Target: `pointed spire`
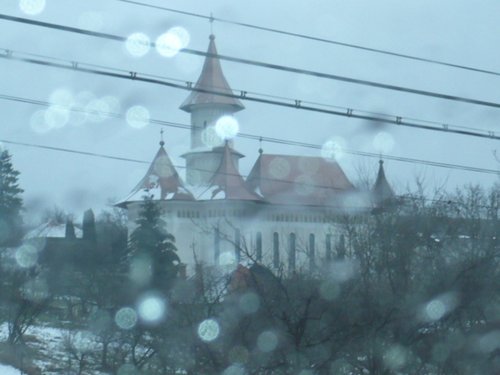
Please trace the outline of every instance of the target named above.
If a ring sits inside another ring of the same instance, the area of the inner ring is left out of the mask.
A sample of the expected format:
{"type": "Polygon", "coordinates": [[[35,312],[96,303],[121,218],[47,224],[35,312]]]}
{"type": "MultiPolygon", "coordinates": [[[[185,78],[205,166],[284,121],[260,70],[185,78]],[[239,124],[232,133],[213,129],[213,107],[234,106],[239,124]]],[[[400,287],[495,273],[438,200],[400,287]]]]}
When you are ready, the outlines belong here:
{"type": "Polygon", "coordinates": [[[116,205],[121,206],[126,205],[127,202],[137,201],[141,201],[146,193],[153,196],[154,200],[194,200],[192,194],[185,188],[184,183],[178,174],[167,153],[164,147],[163,132],[162,130],[161,135],[160,147],[149,168],[146,174],[132,191],[126,199],[116,205]]]}
{"type": "Polygon", "coordinates": [[[378,205],[382,204],[387,201],[395,197],[395,193],[388,182],[386,177],[383,165],[384,164],[383,160],[379,160],[379,168],[376,181],[373,187],[372,192],[375,204],[378,205]]]}
{"type": "Polygon", "coordinates": [[[224,146],[224,150],[221,162],[218,168],[212,177],[211,184],[215,188],[212,192],[212,199],[216,199],[218,194],[223,193],[224,195],[223,199],[248,200],[262,200],[259,196],[249,190],[243,178],[239,173],[234,163],[231,149],[227,139],[224,146]]]}
{"type": "Polygon", "coordinates": [[[162,129],[161,128],[160,135],[160,147],[164,147],[165,144],[163,134],[164,134],[164,130],[162,129]]]}
{"type": "MultiPolygon", "coordinates": [[[[195,89],[206,90],[211,90],[232,95],[233,93],[224,75],[218,58],[217,57],[218,54],[215,43],[215,37],[212,33],[209,38],[210,40],[206,58],[202,70],[201,74],[195,86],[195,89]]],[[[197,106],[204,105],[219,105],[230,108],[232,112],[236,112],[245,108],[238,99],[230,97],[222,96],[211,93],[199,91],[192,91],[180,108],[187,112],[192,112],[197,106]]]]}

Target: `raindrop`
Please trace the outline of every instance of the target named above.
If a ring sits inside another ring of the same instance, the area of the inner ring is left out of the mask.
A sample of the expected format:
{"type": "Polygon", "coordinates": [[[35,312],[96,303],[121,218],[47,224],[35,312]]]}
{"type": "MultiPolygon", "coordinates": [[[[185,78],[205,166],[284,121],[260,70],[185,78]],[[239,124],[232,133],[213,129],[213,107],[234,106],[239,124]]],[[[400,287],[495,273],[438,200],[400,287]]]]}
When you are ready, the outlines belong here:
{"type": "Polygon", "coordinates": [[[164,300],[160,297],[151,295],[146,297],[142,298],[138,305],[138,314],[144,322],[154,324],[159,322],[164,319],[166,312],[166,305],[164,300]]]}
{"type": "Polygon", "coordinates": [[[68,109],[57,105],[51,105],[44,113],[45,124],[46,123],[50,129],[58,129],[64,127],[68,122],[70,117],[70,113],[68,109]]]}
{"type": "Polygon", "coordinates": [[[102,99],[93,99],[88,103],[86,107],[86,111],[91,112],[88,115],[88,120],[92,122],[97,123],[104,121],[107,117],[107,113],[111,111],[108,102],[102,99]]]}
{"type": "Polygon", "coordinates": [[[393,137],[390,133],[384,132],[381,132],[377,133],[373,140],[373,146],[375,150],[381,153],[388,153],[392,151],[394,147],[395,143],[395,141],[393,137]]]}
{"type": "Polygon", "coordinates": [[[198,329],[198,335],[200,339],[206,342],[210,342],[216,340],[220,333],[220,327],[216,320],[210,319],[206,319],[199,324],[198,329]]]}
{"type": "Polygon", "coordinates": [[[405,366],[407,359],[408,355],[406,349],[399,345],[394,345],[388,349],[385,353],[383,357],[384,362],[387,367],[393,371],[398,370],[405,366]]]}
{"type": "Polygon", "coordinates": [[[138,105],[135,106],[131,107],[127,110],[126,115],[126,120],[128,124],[132,127],[137,129],[141,129],[148,125],[150,120],[150,113],[145,107],[138,105]]]}
{"type": "Polygon", "coordinates": [[[274,332],[270,331],[264,331],[258,336],[257,341],[257,346],[260,351],[265,352],[270,352],[276,349],[276,348],[278,344],[278,338],[276,334],[274,332]]]}
{"type": "Polygon", "coordinates": [[[218,136],[214,126],[209,126],[202,131],[201,138],[202,141],[205,146],[210,148],[218,146],[222,143],[222,139],[218,136]]]}
{"type": "Polygon", "coordinates": [[[300,195],[305,196],[312,194],[314,190],[315,184],[314,180],[309,175],[303,174],[298,176],[295,180],[295,184],[294,189],[296,193],[300,195]]]}
{"type": "Polygon", "coordinates": [[[449,292],[451,293],[446,293],[439,296],[426,303],[423,309],[423,316],[424,320],[431,321],[435,321],[439,320],[455,308],[457,304],[457,294],[449,292]]]}
{"type": "Polygon", "coordinates": [[[45,110],[38,110],[31,116],[30,123],[30,128],[37,133],[41,134],[49,132],[51,128],[45,119],[45,110]]]}
{"type": "Polygon", "coordinates": [[[128,307],[124,307],[117,311],[115,315],[115,322],[119,328],[126,330],[132,329],[136,324],[138,320],[137,314],[135,310],[132,308],[128,307]]]}
{"type": "Polygon", "coordinates": [[[219,256],[219,264],[222,266],[234,266],[236,263],[236,258],[234,253],[230,251],[224,251],[226,252],[222,252],[219,256]]]}
{"type": "Polygon", "coordinates": [[[325,160],[333,162],[337,161],[341,159],[345,156],[346,142],[343,138],[339,137],[333,137],[326,141],[323,145],[321,151],[321,155],[325,160]]]}
{"type": "Polygon", "coordinates": [[[215,126],[215,130],[219,138],[225,140],[229,140],[235,138],[239,131],[239,125],[237,120],[232,116],[227,115],[223,116],[217,120],[215,126]]]}
{"type": "Polygon", "coordinates": [[[94,341],[95,341],[93,336],[90,332],[84,331],[76,333],[72,340],[72,343],[75,349],[81,353],[84,353],[89,351],[93,349],[95,345],[94,341]]]}
{"type": "Polygon", "coordinates": [[[51,94],[49,98],[49,102],[53,105],[57,106],[70,107],[74,104],[75,100],[74,95],[69,90],[62,88],[56,90],[51,94]]]}
{"type": "Polygon", "coordinates": [[[155,43],[157,52],[161,55],[165,57],[172,57],[176,55],[183,47],[183,42],[178,32],[172,32],[172,28],[169,31],[161,35],[157,38],[155,43]]]}
{"type": "Polygon", "coordinates": [[[20,0],[19,3],[19,7],[21,11],[29,15],[37,15],[44,11],[46,5],[46,1],[44,0],[20,0]]]}
{"type": "Polygon", "coordinates": [[[150,50],[151,42],[150,38],[144,33],[137,32],[130,35],[127,39],[125,46],[129,54],[135,57],[142,57],[146,55],[150,50]]]}
{"type": "Polygon", "coordinates": [[[289,175],[291,171],[291,167],[289,161],[284,158],[280,157],[276,157],[270,162],[269,167],[269,172],[273,178],[279,179],[283,179],[289,175]]]}
{"type": "Polygon", "coordinates": [[[36,265],[38,260],[38,253],[37,249],[33,246],[29,244],[25,244],[20,247],[16,250],[15,257],[16,261],[20,267],[26,268],[30,268],[36,265]]]}

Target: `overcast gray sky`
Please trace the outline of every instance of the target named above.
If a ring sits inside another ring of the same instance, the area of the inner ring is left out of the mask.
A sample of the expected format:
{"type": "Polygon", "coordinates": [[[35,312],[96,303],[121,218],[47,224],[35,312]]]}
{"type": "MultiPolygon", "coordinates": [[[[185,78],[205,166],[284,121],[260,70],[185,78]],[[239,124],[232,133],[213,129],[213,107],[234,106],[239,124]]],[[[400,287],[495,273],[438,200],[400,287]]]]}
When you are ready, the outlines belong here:
{"type": "MultiPolygon", "coordinates": [[[[500,2],[496,0],[467,1],[463,0],[382,0],[242,1],[146,0],[150,3],[250,23],[356,44],[493,70],[500,71],[500,2]]],[[[217,23],[213,26],[219,53],[368,80],[496,102],[500,101],[500,77],[443,67],[217,23]]],[[[242,132],[322,144],[332,137],[342,137],[350,149],[379,153],[373,142],[379,132],[389,133],[395,143],[386,153],[393,155],[496,169],[498,164],[493,155],[499,141],[392,126],[375,127],[357,120],[254,103],[245,102],[246,109],[236,115],[242,132]]],[[[497,131],[500,110],[263,69],[229,62],[222,62],[226,77],[233,88],[381,112],[497,131]]],[[[58,205],[77,213],[88,207],[101,208],[109,198],[122,198],[134,187],[148,167],[144,165],[9,145],[4,145],[12,152],[29,208],[58,205]]],[[[0,59],[0,94],[47,100],[58,90],[64,89],[72,93],[91,92],[96,98],[114,97],[124,112],[134,104],[148,108],[152,118],[189,124],[189,115],[177,109],[188,93],[182,90],[32,65],[0,59]]],[[[122,43],[1,21],[0,48],[39,54],[194,81],[199,74],[204,58],[181,54],[168,59],[153,51],[141,58],[131,56],[122,43]]],[[[0,139],[41,144],[151,161],[157,150],[160,128],[155,124],[137,130],[122,120],[108,119],[75,125],[79,118],[71,117],[68,125],[42,133],[33,130],[33,114],[43,107],[0,100],[1,123],[0,139]]],[[[107,0],[47,0],[43,11],[33,16],[20,11],[19,0],[2,0],[0,7],[1,13],[127,36],[135,32],[145,33],[153,40],[176,25],[185,28],[190,36],[189,48],[206,50],[210,25],[204,20],[107,0]]],[[[478,183],[489,186],[497,180],[496,176],[388,161],[385,168],[389,179],[400,192],[419,175],[431,186],[446,183],[448,189],[468,183],[478,183]]],[[[180,155],[189,149],[187,130],[166,128],[166,148],[175,164],[183,164],[180,155]]],[[[377,160],[346,155],[339,163],[354,182],[360,165],[375,174],[377,160]]],[[[246,156],[241,165],[241,172],[247,174],[257,156],[258,142],[238,138],[234,146],[246,156]]],[[[318,155],[318,150],[263,144],[265,151],[271,153],[318,155]]]]}

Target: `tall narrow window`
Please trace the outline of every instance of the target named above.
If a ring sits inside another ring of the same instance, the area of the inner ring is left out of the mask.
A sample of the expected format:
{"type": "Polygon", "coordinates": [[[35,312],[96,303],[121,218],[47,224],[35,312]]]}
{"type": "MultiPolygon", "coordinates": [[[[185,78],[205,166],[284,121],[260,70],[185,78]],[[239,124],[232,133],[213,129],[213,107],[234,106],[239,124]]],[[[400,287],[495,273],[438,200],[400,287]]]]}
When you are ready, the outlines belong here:
{"type": "Polygon", "coordinates": [[[220,236],[219,229],[217,226],[214,230],[214,256],[215,264],[219,265],[220,246],[220,236]]]}
{"type": "Polygon", "coordinates": [[[277,232],[274,232],[273,237],[273,266],[278,269],[280,262],[279,243],[279,236],[277,232]]]}
{"type": "Polygon", "coordinates": [[[326,259],[327,261],[331,261],[332,259],[332,255],[331,238],[331,234],[327,234],[326,237],[326,251],[325,256],[326,254],[326,259]]]}
{"type": "Polygon", "coordinates": [[[235,229],[235,254],[236,262],[239,263],[241,258],[241,234],[239,229],[235,229]]]}
{"type": "Polygon", "coordinates": [[[288,261],[289,265],[289,269],[290,271],[294,271],[296,266],[296,237],[295,233],[290,233],[289,238],[289,252],[288,257],[289,257],[288,261]]]}
{"type": "Polygon", "coordinates": [[[309,236],[309,264],[311,272],[314,268],[315,262],[315,235],[311,233],[309,236]]]}
{"type": "Polygon", "coordinates": [[[256,236],[256,259],[258,262],[262,262],[262,233],[260,232],[258,232],[256,236]]]}

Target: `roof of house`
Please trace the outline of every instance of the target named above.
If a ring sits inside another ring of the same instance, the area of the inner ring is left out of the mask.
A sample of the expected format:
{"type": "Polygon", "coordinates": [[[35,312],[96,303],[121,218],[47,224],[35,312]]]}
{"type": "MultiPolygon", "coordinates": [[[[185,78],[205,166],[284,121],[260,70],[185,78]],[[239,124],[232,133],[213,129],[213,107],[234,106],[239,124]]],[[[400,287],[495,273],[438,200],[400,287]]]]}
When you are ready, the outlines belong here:
{"type": "Polygon", "coordinates": [[[233,97],[215,94],[211,92],[206,92],[202,90],[209,90],[232,95],[233,93],[223,73],[215,44],[215,36],[210,34],[210,40],[206,58],[202,70],[201,74],[193,90],[179,108],[187,112],[191,112],[196,106],[203,105],[223,105],[231,107],[234,112],[244,109],[243,104],[237,99],[233,97]]]}
{"type": "Polygon", "coordinates": [[[253,191],[261,195],[267,202],[279,204],[318,205],[335,205],[341,193],[354,192],[354,187],[340,167],[336,162],[327,161],[320,157],[261,154],[252,169],[247,179],[247,186],[253,191]]]}

